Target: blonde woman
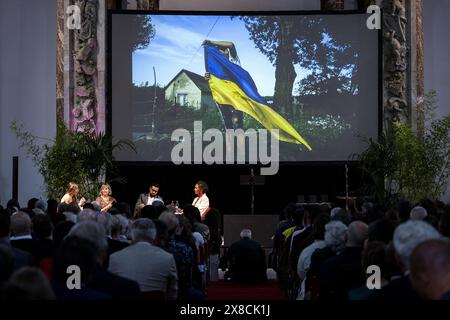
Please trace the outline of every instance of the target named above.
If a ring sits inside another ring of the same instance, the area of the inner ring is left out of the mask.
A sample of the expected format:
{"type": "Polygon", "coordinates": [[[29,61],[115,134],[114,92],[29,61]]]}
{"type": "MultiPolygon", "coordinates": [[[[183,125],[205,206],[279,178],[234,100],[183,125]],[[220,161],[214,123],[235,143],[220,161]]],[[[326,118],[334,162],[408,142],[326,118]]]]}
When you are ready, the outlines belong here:
{"type": "Polygon", "coordinates": [[[86,201],[87,200],[83,197],[79,200],[78,201],[77,196],[79,193],[79,189],[77,184],[73,182],[69,182],[66,190],[66,194],[62,197],[61,202],[61,203],[72,204],[70,203],[75,203],[81,208],[83,207],[86,201]]]}
{"type": "Polygon", "coordinates": [[[96,201],[99,205],[101,209],[100,211],[102,212],[106,212],[110,209],[111,209],[114,204],[115,202],[116,204],[116,199],[112,197],[111,198],[112,190],[109,184],[103,184],[100,189],[100,194],[97,198],[96,201]]]}

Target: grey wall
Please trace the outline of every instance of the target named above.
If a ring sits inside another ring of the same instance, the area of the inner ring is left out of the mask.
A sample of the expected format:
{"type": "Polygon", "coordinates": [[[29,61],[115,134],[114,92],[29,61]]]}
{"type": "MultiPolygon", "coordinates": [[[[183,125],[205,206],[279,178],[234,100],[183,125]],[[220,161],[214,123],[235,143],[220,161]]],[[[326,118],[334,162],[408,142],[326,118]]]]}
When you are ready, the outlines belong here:
{"type": "MultiPolygon", "coordinates": [[[[424,30],[424,36],[425,44],[424,48],[425,60],[425,91],[436,90],[438,97],[438,108],[436,111],[436,116],[441,117],[450,113],[450,61],[449,57],[450,53],[450,38],[448,33],[450,28],[450,0],[441,0],[437,1],[423,0],[424,30]]],[[[450,183],[443,201],[450,202],[450,183]]]]}
{"type": "Polygon", "coordinates": [[[26,201],[33,196],[39,196],[43,194],[42,179],[30,160],[26,159],[24,150],[19,149],[19,143],[9,128],[10,122],[15,119],[21,122],[27,130],[40,137],[49,138],[54,137],[56,124],[55,115],[56,33],[56,0],[0,0],[0,201],[4,206],[11,197],[12,181],[12,156],[19,156],[19,201],[22,206],[26,206],[26,201]]]}

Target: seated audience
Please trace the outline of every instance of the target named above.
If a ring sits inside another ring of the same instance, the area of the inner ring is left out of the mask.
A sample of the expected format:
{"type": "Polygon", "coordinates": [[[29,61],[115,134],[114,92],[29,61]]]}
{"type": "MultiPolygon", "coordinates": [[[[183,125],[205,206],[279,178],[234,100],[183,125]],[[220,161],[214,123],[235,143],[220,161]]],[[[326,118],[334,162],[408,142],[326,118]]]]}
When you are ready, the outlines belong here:
{"type": "Polygon", "coordinates": [[[26,251],[30,253],[36,258],[37,245],[37,241],[32,238],[32,231],[31,233],[32,226],[32,222],[29,215],[27,213],[19,211],[15,213],[11,216],[11,236],[10,241],[12,246],[19,249],[26,251]]]}
{"type": "Polygon", "coordinates": [[[425,222],[416,220],[410,220],[399,225],[394,232],[393,243],[397,259],[403,274],[401,277],[390,281],[390,283],[381,289],[376,291],[368,297],[371,299],[394,300],[414,300],[419,299],[419,297],[412,287],[411,284],[409,275],[410,269],[410,257],[413,250],[420,244],[428,240],[437,239],[441,237],[438,231],[429,224],[425,222]]]}
{"type": "Polygon", "coordinates": [[[361,256],[364,243],[368,235],[368,228],[366,224],[361,221],[355,221],[348,226],[345,247],[339,255],[329,258],[324,262],[320,272],[320,298],[323,299],[343,300],[347,298],[348,291],[360,287],[364,282],[364,278],[361,265],[361,256]]]}
{"type": "Polygon", "coordinates": [[[138,297],[139,292],[139,287],[137,282],[133,281],[104,270],[103,266],[106,258],[107,258],[108,246],[106,235],[104,227],[95,221],[86,221],[76,224],[70,231],[67,237],[75,237],[90,241],[91,245],[95,250],[96,266],[88,283],[89,288],[111,295],[113,299],[130,299],[138,297]]]}

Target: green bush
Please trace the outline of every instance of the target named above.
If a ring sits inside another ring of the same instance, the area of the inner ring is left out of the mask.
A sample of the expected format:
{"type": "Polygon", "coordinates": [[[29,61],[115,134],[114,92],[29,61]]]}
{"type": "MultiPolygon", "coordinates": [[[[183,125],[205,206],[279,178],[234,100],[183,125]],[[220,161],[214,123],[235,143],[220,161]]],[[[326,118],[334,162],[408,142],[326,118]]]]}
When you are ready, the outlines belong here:
{"type": "MultiPolygon", "coordinates": [[[[438,199],[445,193],[450,173],[450,114],[440,119],[430,120],[426,127],[424,137],[418,137],[410,125],[399,123],[394,123],[392,131],[383,133],[378,139],[368,139],[368,148],[356,157],[364,174],[368,176],[370,183],[366,185],[366,191],[374,194],[377,199],[385,203],[391,204],[400,199],[405,199],[416,202],[424,198],[438,199]]],[[[435,93],[428,94],[429,99],[433,99],[435,93]]]]}
{"type": "Polygon", "coordinates": [[[106,183],[110,183],[115,181],[123,183],[125,179],[120,177],[112,155],[114,150],[128,147],[135,151],[134,145],[125,139],[113,144],[111,135],[104,133],[84,133],[71,131],[63,124],[58,125],[55,140],[50,144],[42,144],[38,143],[39,138],[24,130],[22,125],[13,120],[10,127],[21,142],[20,147],[25,147],[28,155],[32,160],[44,179],[48,198],[60,199],[64,194],[69,181],[75,181],[79,186],[81,195],[90,201],[96,200],[101,184],[105,182],[107,173],[110,178],[106,183]]]}

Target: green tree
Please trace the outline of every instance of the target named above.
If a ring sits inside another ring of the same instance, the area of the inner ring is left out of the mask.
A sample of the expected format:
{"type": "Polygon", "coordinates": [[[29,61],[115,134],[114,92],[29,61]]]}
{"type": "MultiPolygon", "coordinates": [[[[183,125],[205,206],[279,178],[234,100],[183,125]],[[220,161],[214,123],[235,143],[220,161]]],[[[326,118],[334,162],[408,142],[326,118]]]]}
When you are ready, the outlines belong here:
{"type": "Polygon", "coordinates": [[[150,41],[154,38],[155,34],[155,28],[149,15],[133,15],[131,19],[132,19],[132,30],[134,31],[132,34],[132,50],[133,52],[137,50],[146,48],[150,43],[150,41]]]}

